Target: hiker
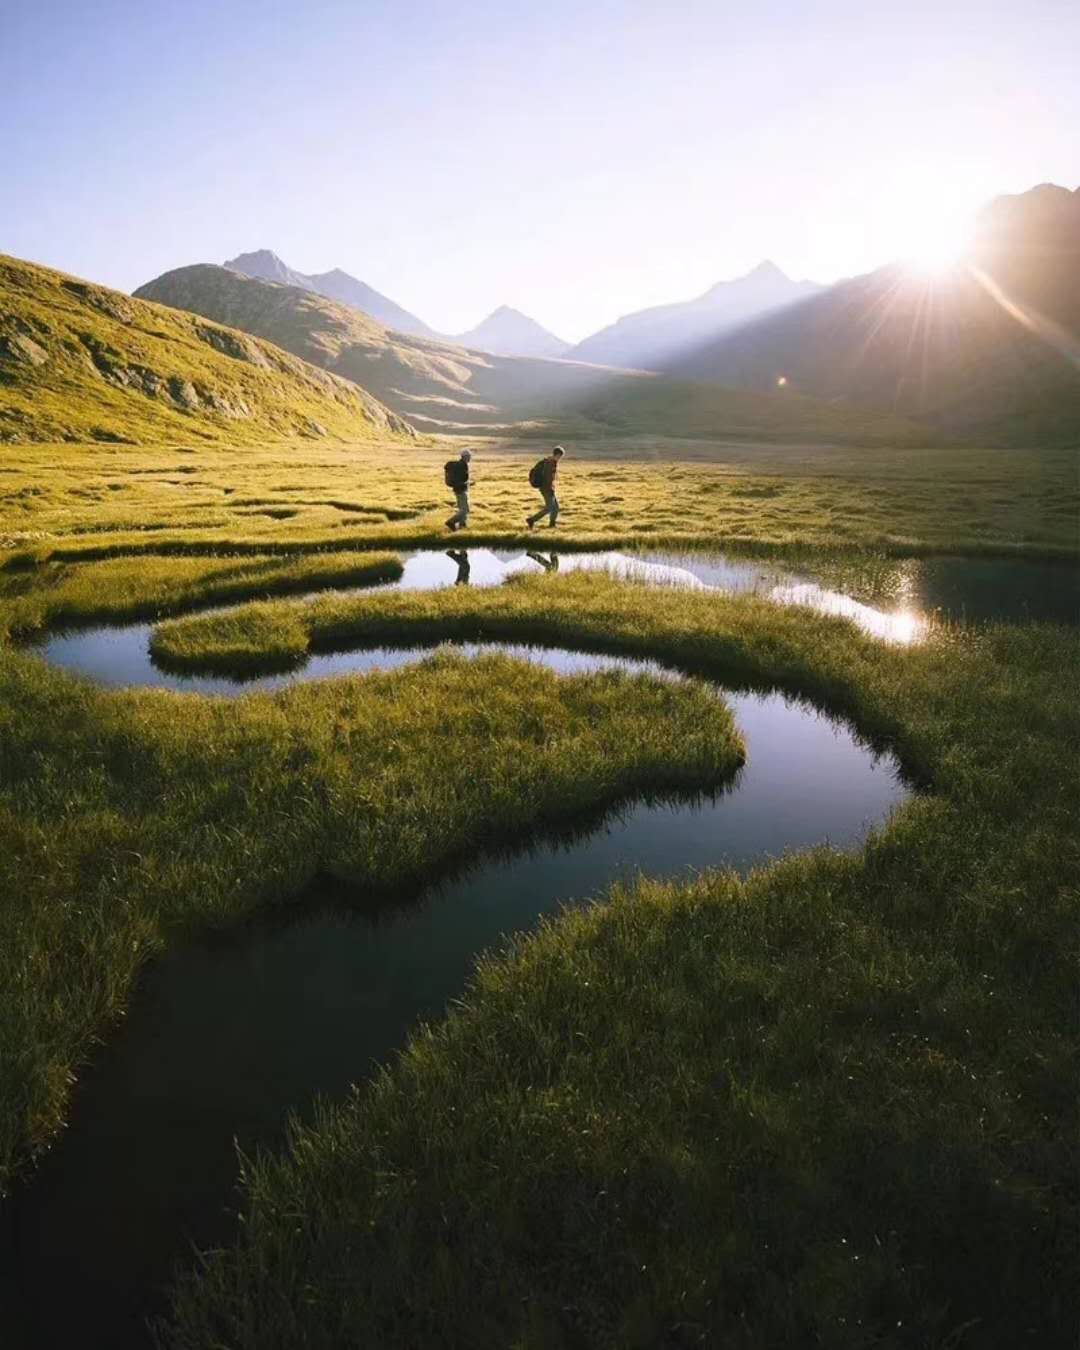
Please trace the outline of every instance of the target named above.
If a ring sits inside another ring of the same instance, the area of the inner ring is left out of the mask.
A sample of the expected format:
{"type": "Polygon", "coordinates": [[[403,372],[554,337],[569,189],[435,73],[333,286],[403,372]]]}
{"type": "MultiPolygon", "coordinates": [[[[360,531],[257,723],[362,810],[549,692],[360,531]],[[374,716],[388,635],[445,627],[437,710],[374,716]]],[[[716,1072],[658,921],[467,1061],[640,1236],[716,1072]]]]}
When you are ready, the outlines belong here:
{"type": "Polygon", "coordinates": [[[455,550],[446,550],[446,554],[457,566],[458,570],[455,582],[456,585],[468,585],[470,581],[471,566],[467,550],[463,549],[455,550]]]}
{"type": "Polygon", "coordinates": [[[557,445],[549,456],[538,461],[529,472],[529,484],[541,492],[544,503],[543,508],[527,518],[526,524],[530,530],[545,514],[549,515],[549,528],[554,527],[559,511],[559,503],[555,494],[554,485],[559,463],[565,452],[561,445],[557,445]]]}
{"type": "Polygon", "coordinates": [[[468,491],[470,483],[470,472],[471,450],[464,449],[458,459],[447,461],[444,468],[444,477],[446,485],[454,491],[457,510],[446,522],[446,527],[452,532],[466,527],[469,513],[469,504],[468,491]]]}

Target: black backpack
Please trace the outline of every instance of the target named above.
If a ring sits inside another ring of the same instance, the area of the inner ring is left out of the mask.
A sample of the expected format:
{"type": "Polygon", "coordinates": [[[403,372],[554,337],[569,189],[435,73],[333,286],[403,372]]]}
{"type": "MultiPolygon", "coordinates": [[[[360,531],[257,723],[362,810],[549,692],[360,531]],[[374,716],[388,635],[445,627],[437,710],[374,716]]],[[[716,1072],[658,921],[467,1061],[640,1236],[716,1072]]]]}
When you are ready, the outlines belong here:
{"type": "Polygon", "coordinates": [[[457,489],[465,487],[468,481],[468,466],[460,459],[454,459],[446,462],[444,469],[444,476],[446,485],[452,488],[457,489]]]}
{"type": "Polygon", "coordinates": [[[546,457],[535,463],[529,473],[529,484],[535,488],[541,488],[547,486],[548,480],[548,462],[546,457]]]}

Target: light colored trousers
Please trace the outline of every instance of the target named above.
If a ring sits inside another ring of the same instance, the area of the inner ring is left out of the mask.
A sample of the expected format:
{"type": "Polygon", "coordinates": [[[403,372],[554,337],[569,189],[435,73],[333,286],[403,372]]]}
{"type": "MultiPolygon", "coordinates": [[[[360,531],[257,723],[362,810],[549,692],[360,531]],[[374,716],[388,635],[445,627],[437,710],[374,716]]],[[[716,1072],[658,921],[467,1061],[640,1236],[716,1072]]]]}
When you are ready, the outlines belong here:
{"type": "Polygon", "coordinates": [[[454,490],[457,507],[456,511],[447,522],[447,526],[458,525],[463,526],[467,524],[469,512],[469,503],[468,488],[454,490]]]}
{"type": "Polygon", "coordinates": [[[559,503],[553,488],[540,488],[544,503],[544,507],[529,518],[532,524],[537,523],[545,514],[549,515],[551,525],[555,524],[559,511],[559,503]]]}

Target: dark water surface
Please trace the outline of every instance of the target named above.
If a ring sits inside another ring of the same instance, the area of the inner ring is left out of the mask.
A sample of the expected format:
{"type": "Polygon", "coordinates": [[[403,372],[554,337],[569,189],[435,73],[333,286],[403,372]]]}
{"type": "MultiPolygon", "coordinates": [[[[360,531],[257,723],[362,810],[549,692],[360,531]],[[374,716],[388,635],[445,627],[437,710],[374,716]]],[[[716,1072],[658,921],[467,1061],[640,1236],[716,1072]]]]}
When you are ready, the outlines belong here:
{"type": "MultiPolygon", "coordinates": [[[[147,1344],[144,1317],[159,1308],[171,1272],[192,1250],[230,1240],[238,1172],[235,1147],[279,1146],[288,1112],[309,1113],[317,1094],[339,1099],[403,1044],[418,1019],[437,1016],[461,993],[476,956],[563,904],[584,901],[614,880],[640,871],[671,877],[716,864],[745,870],[774,855],[822,842],[853,847],[908,794],[892,759],[876,756],[845,726],[779,695],[729,694],[749,755],[730,792],[707,800],[628,805],[575,841],[544,840],[507,858],[480,857],[474,870],[396,905],[364,908],[364,895],[343,896],[337,883],[316,884],[289,916],[175,950],[144,972],[127,1019],[77,1086],[70,1126],[25,1191],[9,1205],[7,1253],[0,1253],[19,1295],[27,1346],[120,1350],[147,1344]]],[[[568,652],[510,649],[562,672],[599,668],[656,669],[645,663],[568,652]]],[[[418,652],[363,653],[369,667],[419,659],[418,652]]],[[[322,673],[314,660],[304,676],[322,673]]]]}
{"type": "MultiPolygon", "coordinates": [[[[840,591],[763,564],[708,555],[635,555],[612,552],[589,554],[527,553],[478,549],[417,552],[406,557],[403,575],[391,589],[434,589],[460,584],[491,586],[519,573],[596,570],[632,579],[693,589],[757,595],[777,603],[801,605],[826,613],[848,617],[867,632],[891,643],[906,644],[922,639],[932,617],[983,621],[1080,623],[1080,569],[1059,565],[962,559],[937,559],[905,563],[900,571],[899,594],[888,606],[874,607],[840,591]]],[[[39,647],[47,661],[114,686],[149,686],[218,695],[235,694],[254,687],[276,689],[294,681],[370,668],[369,653],[348,653],[312,658],[301,671],[244,683],[226,677],[172,674],[155,667],[149,654],[150,622],[53,633],[39,647]]]]}

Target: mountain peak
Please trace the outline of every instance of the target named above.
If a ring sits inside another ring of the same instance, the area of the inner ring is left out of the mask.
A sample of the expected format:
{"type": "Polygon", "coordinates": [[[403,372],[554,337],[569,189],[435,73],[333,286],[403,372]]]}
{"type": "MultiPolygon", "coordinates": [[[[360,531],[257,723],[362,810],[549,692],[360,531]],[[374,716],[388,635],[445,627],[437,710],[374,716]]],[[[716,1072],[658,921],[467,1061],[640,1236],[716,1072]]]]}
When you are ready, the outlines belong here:
{"type": "Polygon", "coordinates": [[[798,298],[800,294],[819,289],[813,283],[793,281],[773,260],[766,259],[744,274],[718,282],[701,296],[698,303],[723,301],[727,303],[732,296],[741,292],[762,293],[768,296],[775,294],[782,300],[798,298]]]}
{"type": "Polygon", "coordinates": [[[241,254],[223,263],[228,270],[259,279],[286,285],[305,287],[307,278],[291,269],[273,250],[264,248],[241,254]]]}
{"type": "Polygon", "coordinates": [[[460,345],[498,355],[541,357],[549,358],[562,356],[569,348],[569,344],[552,334],[531,318],[515,308],[502,304],[473,329],[451,339],[460,345]]]}

